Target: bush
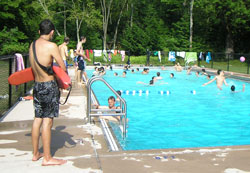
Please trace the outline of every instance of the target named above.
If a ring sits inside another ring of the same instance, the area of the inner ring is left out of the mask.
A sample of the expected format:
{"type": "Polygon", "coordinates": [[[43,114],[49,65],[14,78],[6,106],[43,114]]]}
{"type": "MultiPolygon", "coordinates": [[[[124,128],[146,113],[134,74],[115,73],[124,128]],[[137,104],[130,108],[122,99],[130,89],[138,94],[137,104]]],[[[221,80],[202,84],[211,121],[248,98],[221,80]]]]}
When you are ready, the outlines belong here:
{"type": "Polygon", "coordinates": [[[3,30],[0,33],[0,51],[1,49],[0,55],[13,54],[17,52],[21,53],[26,52],[28,52],[29,44],[28,42],[27,44],[27,37],[24,33],[19,31],[17,27],[12,29],[8,30],[9,29],[5,26],[3,30]]]}

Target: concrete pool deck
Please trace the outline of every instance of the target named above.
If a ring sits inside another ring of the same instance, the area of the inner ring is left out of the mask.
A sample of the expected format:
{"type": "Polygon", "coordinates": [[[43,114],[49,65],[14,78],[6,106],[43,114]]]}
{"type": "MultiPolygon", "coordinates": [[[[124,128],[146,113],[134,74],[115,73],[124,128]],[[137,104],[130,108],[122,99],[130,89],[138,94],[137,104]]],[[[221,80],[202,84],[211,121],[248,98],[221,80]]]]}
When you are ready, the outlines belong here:
{"type": "MultiPolygon", "coordinates": [[[[177,149],[148,150],[132,151],[126,151],[110,152],[107,145],[98,121],[93,124],[86,124],[86,90],[85,86],[73,83],[73,89],[68,101],[65,105],[60,106],[60,117],[55,119],[52,131],[51,151],[54,157],[68,160],[67,164],[60,166],[55,166],[45,167],[41,166],[42,159],[35,162],[31,161],[32,155],[31,132],[32,121],[34,116],[32,101],[21,101],[14,106],[1,120],[0,125],[0,168],[1,172],[46,172],[51,173],[56,171],[65,172],[85,172],[96,173],[100,172],[109,173],[125,173],[129,172],[144,173],[163,173],[167,172],[208,173],[235,173],[250,172],[250,146],[236,146],[177,149]]],[[[73,72],[69,73],[74,80],[73,72]]]]}

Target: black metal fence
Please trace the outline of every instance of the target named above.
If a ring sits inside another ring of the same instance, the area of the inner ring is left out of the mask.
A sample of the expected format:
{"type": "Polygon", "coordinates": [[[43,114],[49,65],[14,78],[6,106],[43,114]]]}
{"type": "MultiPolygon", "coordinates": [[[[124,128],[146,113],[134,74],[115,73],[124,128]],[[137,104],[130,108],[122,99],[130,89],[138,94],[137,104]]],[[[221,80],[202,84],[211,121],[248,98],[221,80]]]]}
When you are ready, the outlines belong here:
{"type": "MultiPolygon", "coordinates": [[[[0,117],[20,99],[20,97],[24,96],[31,88],[33,84],[33,82],[30,82],[16,86],[9,85],[8,82],[8,77],[13,73],[16,71],[16,56],[14,55],[9,55],[5,56],[0,56],[0,117]]],[[[24,56],[23,54],[23,59],[25,68],[30,67],[28,56],[26,53],[24,56]]]]}
{"type": "MultiPolygon", "coordinates": [[[[121,57],[123,56],[119,54],[111,54],[110,58],[106,58],[103,53],[102,56],[96,57],[92,55],[93,60],[90,64],[95,64],[99,62],[103,64],[133,64],[151,66],[173,66],[177,62],[181,64],[179,65],[186,66],[186,65],[191,66],[196,65],[200,67],[216,69],[221,69],[227,71],[237,72],[240,73],[249,74],[250,62],[250,54],[242,53],[215,53],[211,52],[211,53],[206,52],[202,53],[196,53],[197,61],[194,61],[187,64],[184,56],[178,55],[178,52],[172,51],[175,56],[175,61],[170,61],[169,58],[170,51],[151,51],[147,50],[144,52],[142,52],[140,56],[135,56],[131,55],[129,51],[125,51],[126,53],[125,59],[121,57]]],[[[108,57],[108,55],[105,56],[108,57]]]]}

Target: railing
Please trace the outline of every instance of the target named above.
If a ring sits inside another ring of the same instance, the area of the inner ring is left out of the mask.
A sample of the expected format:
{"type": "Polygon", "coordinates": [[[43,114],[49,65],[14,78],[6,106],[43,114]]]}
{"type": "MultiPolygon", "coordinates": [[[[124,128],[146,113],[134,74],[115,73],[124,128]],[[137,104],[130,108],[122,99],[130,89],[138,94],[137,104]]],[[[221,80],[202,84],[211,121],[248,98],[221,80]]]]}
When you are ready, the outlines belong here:
{"type": "MultiPolygon", "coordinates": [[[[16,66],[16,59],[15,61],[16,56],[14,55],[6,55],[4,56],[0,56],[0,117],[1,117],[18,101],[20,97],[25,96],[23,95],[28,94],[28,91],[32,88],[33,82],[30,82],[16,86],[12,86],[8,84],[8,78],[11,74],[15,72],[16,66]]],[[[30,67],[28,56],[28,54],[23,54],[23,59],[25,68],[30,67]]]]}
{"type": "Polygon", "coordinates": [[[87,100],[87,115],[89,123],[91,123],[91,119],[92,117],[107,116],[120,116],[120,125],[122,122],[123,126],[122,135],[124,139],[126,137],[127,125],[127,107],[126,102],[109,84],[109,83],[102,78],[100,77],[93,77],[88,81],[87,86],[87,95],[88,93],[87,100]],[[92,91],[92,84],[96,81],[101,81],[119,98],[120,102],[120,109],[92,109],[91,102],[92,104],[92,100],[94,97],[92,98],[94,95],[92,91]],[[116,113],[116,112],[120,112],[121,113],[116,113]],[[97,113],[98,112],[102,112],[101,113],[97,113]],[[95,112],[97,112],[96,113],[92,113],[95,112]]]}

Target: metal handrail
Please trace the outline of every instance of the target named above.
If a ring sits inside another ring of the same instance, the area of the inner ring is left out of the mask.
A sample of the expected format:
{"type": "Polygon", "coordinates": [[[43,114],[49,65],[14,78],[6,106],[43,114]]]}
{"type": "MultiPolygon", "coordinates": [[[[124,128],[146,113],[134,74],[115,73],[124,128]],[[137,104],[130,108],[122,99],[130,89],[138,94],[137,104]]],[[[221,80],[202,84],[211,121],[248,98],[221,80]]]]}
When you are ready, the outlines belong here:
{"type": "Polygon", "coordinates": [[[88,93],[87,102],[87,115],[89,123],[91,123],[91,117],[102,116],[124,116],[124,118],[120,120],[123,121],[123,130],[122,135],[124,139],[126,137],[127,125],[127,107],[126,102],[113,88],[110,84],[101,77],[97,76],[95,76],[88,80],[87,85],[87,95],[88,93]],[[119,109],[113,109],[109,110],[105,109],[92,109],[91,105],[92,89],[92,84],[96,81],[102,81],[120,100],[120,104],[121,108],[119,109]],[[93,111],[96,111],[103,112],[99,114],[95,113],[90,113],[93,111]],[[119,113],[112,113],[112,111],[119,111],[119,113]],[[102,113],[104,112],[110,112],[108,113],[102,113]]]}

